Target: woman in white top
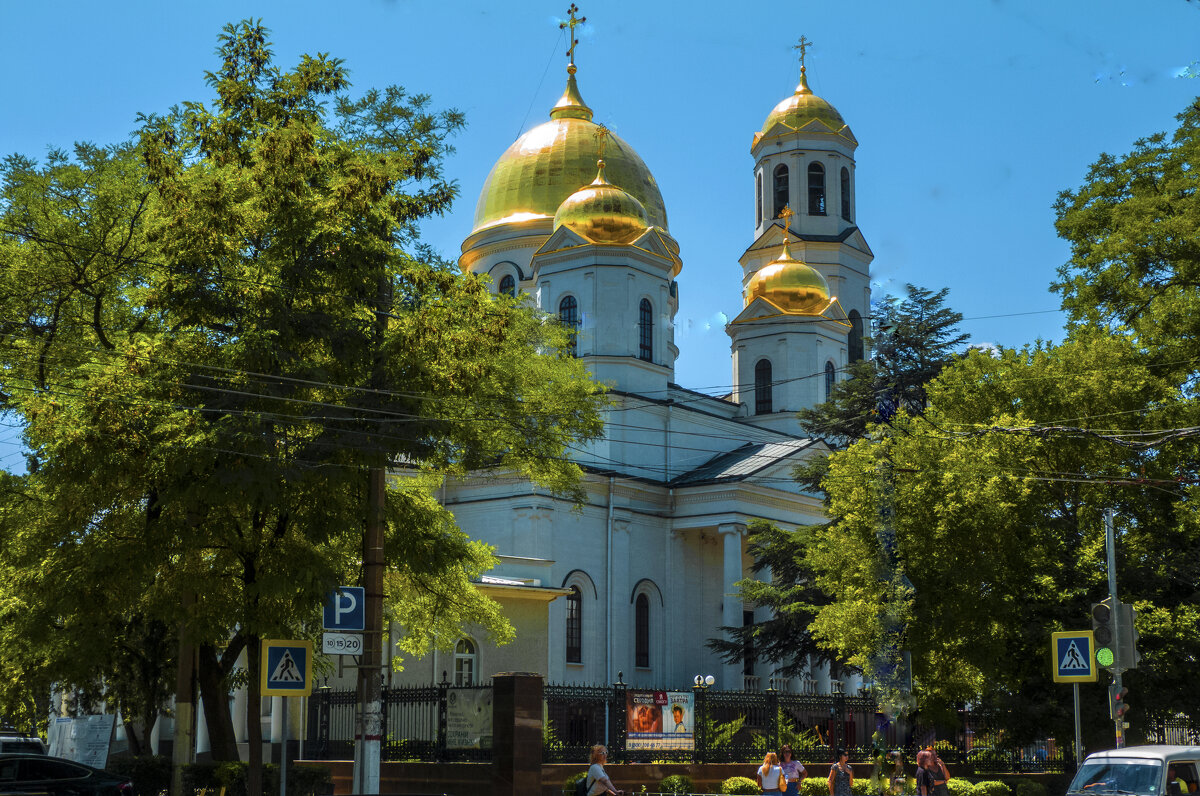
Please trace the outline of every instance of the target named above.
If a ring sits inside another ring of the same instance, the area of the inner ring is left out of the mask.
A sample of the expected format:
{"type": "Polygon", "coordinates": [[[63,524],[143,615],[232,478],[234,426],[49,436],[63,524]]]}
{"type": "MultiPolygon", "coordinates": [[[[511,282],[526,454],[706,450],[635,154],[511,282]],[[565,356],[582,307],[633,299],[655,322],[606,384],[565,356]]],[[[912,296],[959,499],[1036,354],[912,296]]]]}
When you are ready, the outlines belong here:
{"type": "Polygon", "coordinates": [[[616,789],[606,773],[603,766],[607,761],[607,748],[603,745],[592,746],[590,758],[591,764],[587,773],[588,796],[601,796],[606,793],[612,796],[619,796],[624,792],[616,789]]]}
{"type": "Polygon", "coordinates": [[[757,781],[764,794],[777,795],[781,793],[783,775],[777,756],[774,752],[767,752],[762,765],[757,772],[757,781]]]}

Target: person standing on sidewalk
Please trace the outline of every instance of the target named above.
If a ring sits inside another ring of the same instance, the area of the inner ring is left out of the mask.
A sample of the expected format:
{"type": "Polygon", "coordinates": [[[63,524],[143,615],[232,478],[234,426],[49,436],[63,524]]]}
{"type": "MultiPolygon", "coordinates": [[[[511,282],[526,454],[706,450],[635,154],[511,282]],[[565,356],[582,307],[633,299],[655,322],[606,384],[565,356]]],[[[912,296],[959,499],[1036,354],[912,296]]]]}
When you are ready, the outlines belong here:
{"type": "Polygon", "coordinates": [[[848,754],[845,749],[838,748],[836,752],[836,761],[831,768],[828,780],[830,796],[852,796],[853,773],[852,768],[848,762],[848,754]]]}
{"type": "Polygon", "coordinates": [[[800,782],[806,777],[807,773],[803,765],[794,759],[791,747],[785,744],[780,749],[780,766],[784,779],[784,796],[798,796],[800,782]]]}

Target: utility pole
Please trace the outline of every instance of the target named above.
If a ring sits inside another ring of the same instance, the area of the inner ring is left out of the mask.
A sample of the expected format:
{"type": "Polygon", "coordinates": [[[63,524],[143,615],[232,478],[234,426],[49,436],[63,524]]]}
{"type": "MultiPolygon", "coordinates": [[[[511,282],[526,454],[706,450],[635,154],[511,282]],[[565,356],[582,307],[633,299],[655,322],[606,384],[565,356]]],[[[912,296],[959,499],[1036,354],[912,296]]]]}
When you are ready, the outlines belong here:
{"type": "MultiPolygon", "coordinates": [[[[173,767],[170,793],[174,796],[183,796],[183,768],[194,762],[195,738],[195,669],[196,648],[189,639],[187,626],[181,622],[179,628],[179,643],[177,661],[177,675],[175,695],[175,718],[173,734],[173,767]]],[[[189,614],[195,601],[195,594],[188,589],[183,596],[184,615],[189,614]]]]}
{"type": "MultiPolygon", "coordinates": [[[[1107,570],[1109,596],[1112,609],[1112,618],[1111,622],[1114,639],[1118,640],[1122,638],[1122,629],[1120,624],[1122,620],[1117,594],[1115,555],[1115,538],[1113,522],[1113,512],[1111,508],[1106,510],[1104,519],[1106,536],[1107,570]]],[[[1125,744],[1123,715],[1114,715],[1116,748],[1123,748],[1125,744]]],[[[1116,692],[1120,692],[1123,687],[1122,676],[1122,669],[1118,668],[1113,670],[1113,682],[1116,692]]]]}

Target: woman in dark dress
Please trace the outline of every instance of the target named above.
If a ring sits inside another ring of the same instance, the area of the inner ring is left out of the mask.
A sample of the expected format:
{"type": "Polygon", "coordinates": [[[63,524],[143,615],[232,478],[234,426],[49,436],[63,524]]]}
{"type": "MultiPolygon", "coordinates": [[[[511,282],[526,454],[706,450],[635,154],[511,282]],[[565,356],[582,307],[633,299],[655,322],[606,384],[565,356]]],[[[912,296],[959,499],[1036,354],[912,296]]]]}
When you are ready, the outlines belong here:
{"type": "Polygon", "coordinates": [[[838,748],[836,761],[831,768],[828,780],[830,796],[852,796],[853,771],[848,762],[848,754],[844,749],[838,748]]]}

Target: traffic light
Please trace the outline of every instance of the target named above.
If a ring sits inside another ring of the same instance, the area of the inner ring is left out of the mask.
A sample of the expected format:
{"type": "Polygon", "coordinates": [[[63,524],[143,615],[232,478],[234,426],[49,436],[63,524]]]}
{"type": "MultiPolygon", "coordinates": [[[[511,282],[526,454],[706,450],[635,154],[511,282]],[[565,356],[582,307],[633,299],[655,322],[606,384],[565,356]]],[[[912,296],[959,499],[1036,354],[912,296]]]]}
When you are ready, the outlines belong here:
{"type": "Polygon", "coordinates": [[[1091,611],[1093,626],[1093,636],[1096,646],[1095,658],[1098,665],[1107,669],[1115,668],[1117,661],[1117,652],[1116,639],[1112,628],[1113,612],[1111,606],[1111,598],[1107,598],[1102,601],[1093,605],[1091,611]]]}
{"type": "Polygon", "coordinates": [[[1128,691],[1127,687],[1118,687],[1114,684],[1109,686],[1110,712],[1110,717],[1115,721],[1119,720],[1123,721],[1129,707],[1126,698],[1128,691]]]}
{"type": "Polygon", "coordinates": [[[1122,668],[1127,670],[1136,668],[1141,656],[1137,649],[1137,643],[1139,636],[1135,626],[1137,612],[1132,605],[1125,603],[1119,603],[1120,613],[1119,618],[1118,637],[1116,647],[1116,660],[1120,662],[1122,668]]]}

